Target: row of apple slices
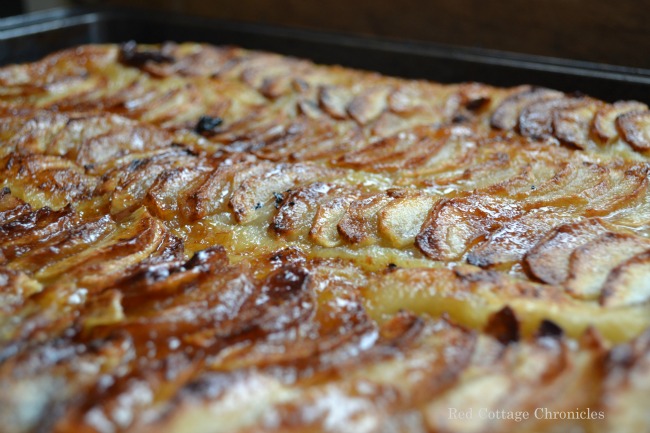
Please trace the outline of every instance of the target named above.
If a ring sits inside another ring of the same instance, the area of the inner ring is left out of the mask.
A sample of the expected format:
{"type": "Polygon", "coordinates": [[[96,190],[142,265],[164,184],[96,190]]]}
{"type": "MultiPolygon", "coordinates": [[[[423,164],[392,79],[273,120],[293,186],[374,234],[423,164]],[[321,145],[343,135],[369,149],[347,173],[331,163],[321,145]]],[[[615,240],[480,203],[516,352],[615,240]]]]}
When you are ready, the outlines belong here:
{"type": "Polygon", "coordinates": [[[623,101],[612,104],[606,104],[598,100],[581,96],[572,96],[550,89],[531,87],[524,87],[522,90],[504,99],[491,115],[491,127],[501,130],[516,130],[522,135],[536,139],[554,138],[582,149],[592,148],[596,145],[610,144],[620,137],[637,151],[644,152],[650,149],[650,112],[645,104],[634,101],[623,101]]]}

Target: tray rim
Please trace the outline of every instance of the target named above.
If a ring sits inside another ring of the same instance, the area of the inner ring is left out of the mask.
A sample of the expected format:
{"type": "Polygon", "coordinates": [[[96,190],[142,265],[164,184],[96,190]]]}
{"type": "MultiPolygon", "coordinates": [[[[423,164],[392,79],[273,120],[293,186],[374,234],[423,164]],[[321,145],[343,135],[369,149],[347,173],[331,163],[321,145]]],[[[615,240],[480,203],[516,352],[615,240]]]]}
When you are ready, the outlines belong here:
{"type": "MultiPolygon", "coordinates": [[[[479,64],[531,71],[563,74],[586,78],[591,78],[646,85],[650,85],[650,69],[599,63],[581,60],[544,56],[522,53],[406,39],[390,38],[342,32],[328,31],[278,25],[219,19],[180,13],[121,7],[108,7],[70,6],[56,8],[9,17],[0,18],[0,42],[16,38],[36,35],[62,28],[111,20],[142,20],[155,24],[170,23],[180,25],[194,25],[261,36],[268,36],[288,38],[310,43],[326,43],[352,48],[371,50],[379,52],[411,55],[426,58],[447,59],[479,64]]],[[[11,64],[10,61],[0,62],[0,66],[11,64]]]]}

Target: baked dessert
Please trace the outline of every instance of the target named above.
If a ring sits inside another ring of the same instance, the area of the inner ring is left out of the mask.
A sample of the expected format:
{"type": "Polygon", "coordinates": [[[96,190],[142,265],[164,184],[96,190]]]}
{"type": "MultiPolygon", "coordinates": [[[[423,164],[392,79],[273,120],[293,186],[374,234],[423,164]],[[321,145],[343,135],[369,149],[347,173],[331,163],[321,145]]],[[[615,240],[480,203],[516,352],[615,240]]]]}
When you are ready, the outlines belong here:
{"type": "Polygon", "coordinates": [[[57,53],[37,62],[0,68],[0,429],[5,432],[357,432],[633,432],[650,431],[646,399],[650,394],[650,198],[648,188],[650,113],[642,102],[608,102],[531,86],[502,89],[475,83],[449,85],[399,79],[267,53],[198,44],[128,45],[86,45],[57,53]]]}

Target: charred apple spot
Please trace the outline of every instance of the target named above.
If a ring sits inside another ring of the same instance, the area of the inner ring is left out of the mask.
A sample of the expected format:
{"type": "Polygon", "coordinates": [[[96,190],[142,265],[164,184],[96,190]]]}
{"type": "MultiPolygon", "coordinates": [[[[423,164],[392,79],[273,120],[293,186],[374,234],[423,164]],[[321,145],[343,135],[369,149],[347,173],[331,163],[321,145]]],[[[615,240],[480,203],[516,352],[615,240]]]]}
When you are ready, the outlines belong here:
{"type": "Polygon", "coordinates": [[[513,310],[508,306],[507,306],[490,316],[484,330],[488,334],[492,336],[505,345],[519,341],[520,335],[519,326],[519,322],[513,310]]]}
{"type": "Polygon", "coordinates": [[[457,114],[452,117],[451,122],[454,124],[459,124],[470,121],[471,119],[467,115],[463,114],[457,114]]]}
{"type": "Polygon", "coordinates": [[[208,248],[204,250],[198,251],[194,254],[190,260],[188,260],[184,267],[188,270],[195,270],[199,272],[203,272],[220,265],[224,266],[228,264],[228,260],[226,252],[223,246],[217,245],[208,248]]]}
{"type": "Polygon", "coordinates": [[[218,132],[220,127],[223,123],[223,119],[219,117],[214,117],[203,115],[198,121],[194,129],[197,133],[206,136],[214,135],[218,132]]]}
{"type": "Polygon", "coordinates": [[[270,255],[269,261],[274,268],[279,268],[283,266],[292,265],[298,266],[303,265],[306,261],[305,255],[302,250],[295,247],[289,247],[275,252],[270,255]]]}
{"type": "Polygon", "coordinates": [[[309,282],[309,272],[304,268],[293,265],[287,265],[274,273],[267,279],[262,292],[282,298],[291,298],[298,295],[307,289],[309,282]]]}
{"type": "MultiPolygon", "coordinates": [[[[273,191],[273,195],[275,200],[275,206],[277,210],[278,208],[279,210],[280,206],[284,200],[284,196],[282,193],[274,192],[273,191]]],[[[293,206],[293,204],[288,204],[291,206],[293,206]]]]}
{"type": "Polygon", "coordinates": [[[564,332],[562,328],[554,322],[545,318],[540,324],[536,334],[537,338],[549,337],[556,338],[560,338],[563,336],[564,332]]]}
{"type": "Polygon", "coordinates": [[[470,100],[465,104],[465,107],[469,110],[474,112],[479,111],[486,107],[490,102],[490,98],[488,97],[478,97],[478,98],[470,100]]]}
{"type": "Polygon", "coordinates": [[[381,327],[380,331],[382,338],[390,342],[390,345],[396,347],[401,345],[404,346],[416,339],[422,332],[427,325],[424,319],[404,310],[400,311],[381,327]]]}
{"type": "Polygon", "coordinates": [[[134,41],[129,41],[120,46],[119,61],[129,66],[141,67],[142,66],[149,62],[158,63],[173,63],[176,61],[174,57],[164,53],[159,50],[138,49],[138,44],[134,41]]]}

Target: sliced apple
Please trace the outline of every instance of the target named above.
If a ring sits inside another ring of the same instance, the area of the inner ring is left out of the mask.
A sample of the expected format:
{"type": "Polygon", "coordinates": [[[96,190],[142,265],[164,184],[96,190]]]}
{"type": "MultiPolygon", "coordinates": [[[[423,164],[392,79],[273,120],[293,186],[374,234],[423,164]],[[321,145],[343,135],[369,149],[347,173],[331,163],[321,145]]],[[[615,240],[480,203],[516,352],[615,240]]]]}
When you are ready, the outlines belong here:
{"type": "Polygon", "coordinates": [[[431,210],[419,233],[416,238],[416,245],[427,256],[434,260],[456,260],[461,257],[472,243],[487,235],[509,221],[522,214],[523,210],[516,201],[508,199],[477,194],[466,197],[439,201],[431,210]]]}
{"type": "Polygon", "coordinates": [[[388,193],[380,193],[368,197],[353,201],[350,205],[345,214],[338,223],[338,230],[341,235],[347,242],[361,246],[375,243],[379,240],[377,236],[378,230],[378,213],[388,204],[394,200],[393,195],[388,193]]]}
{"type": "Polygon", "coordinates": [[[350,116],[361,125],[365,125],[378,117],[387,107],[387,98],[391,89],[387,86],[378,86],[376,87],[370,87],[354,97],[347,106],[347,111],[350,116]]]}
{"type": "Polygon", "coordinates": [[[565,95],[561,92],[545,88],[535,87],[534,88],[526,87],[521,91],[516,93],[506,98],[497,108],[491,116],[491,127],[502,130],[513,130],[517,125],[522,110],[527,106],[535,102],[560,98],[565,95]]]}
{"type": "Polygon", "coordinates": [[[535,246],[540,239],[556,226],[575,220],[575,217],[559,212],[555,209],[546,208],[532,211],[512,220],[503,223],[502,227],[490,234],[488,238],[470,250],[467,257],[467,262],[480,267],[487,267],[518,262],[535,246]]]}
{"type": "Polygon", "coordinates": [[[632,305],[647,302],[650,298],[650,251],[645,251],[625,261],[613,269],[608,276],[606,281],[603,286],[600,299],[601,304],[608,307],[616,307],[632,305]]]}
{"type": "Polygon", "coordinates": [[[393,246],[399,248],[413,244],[418,233],[429,212],[437,199],[423,194],[408,194],[403,197],[398,198],[385,206],[380,212],[378,218],[378,226],[379,234],[393,246]]]}
{"type": "Polygon", "coordinates": [[[524,207],[535,208],[546,206],[555,206],[579,209],[589,204],[591,199],[605,193],[610,186],[609,170],[605,166],[589,162],[576,161],[568,163],[558,171],[553,177],[542,184],[530,189],[522,197],[525,201],[524,207]]]}
{"type": "Polygon", "coordinates": [[[586,149],[591,145],[590,130],[594,116],[599,108],[602,104],[595,100],[585,98],[582,103],[563,109],[556,110],[553,114],[552,125],[554,134],[561,142],[570,144],[581,149],[586,149]]]}
{"type": "Polygon", "coordinates": [[[634,111],[628,112],[617,117],[616,122],[623,139],[631,145],[635,150],[643,152],[649,150],[650,150],[650,111],[647,110],[643,111],[634,111]]]}
{"type": "Polygon", "coordinates": [[[309,164],[279,164],[267,171],[250,177],[245,180],[234,190],[230,203],[237,221],[243,224],[249,223],[257,218],[255,211],[268,204],[274,199],[274,193],[281,193],[304,183],[313,181],[328,174],[334,175],[333,171],[309,164]]]}
{"type": "Polygon", "coordinates": [[[562,98],[556,98],[546,99],[534,102],[526,106],[522,111],[519,117],[519,131],[522,135],[536,139],[544,139],[553,136],[553,126],[554,116],[556,112],[575,108],[581,106],[585,103],[585,99],[581,98],[574,98],[564,97],[562,98]]]}
{"type": "Polygon", "coordinates": [[[569,276],[569,262],[572,252],[577,248],[596,238],[607,231],[601,220],[593,218],[560,226],[551,231],[528,252],[524,258],[525,268],[534,277],[546,283],[554,285],[562,284],[569,276]]]}
{"type": "Polygon", "coordinates": [[[276,206],[279,210],[273,219],[271,226],[272,230],[278,235],[289,240],[294,240],[302,237],[306,237],[310,230],[319,205],[327,200],[349,193],[349,189],[332,183],[317,182],[280,194],[276,198],[276,206]]]}
{"type": "Polygon", "coordinates": [[[632,111],[648,110],[648,106],[642,103],[635,101],[620,101],[613,104],[608,104],[600,108],[595,115],[593,121],[591,128],[592,135],[602,144],[607,144],[613,142],[619,136],[619,132],[617,128],[616,121],[619,116],[632,111]]]}
{"type": "Polygon", "coordinates": [[[334,247],[339,245],[343,242],[338,229],[339,221],[343,218],[347,210],[353,201],[359,197],[355,194],[348,194],[333,199],[319,205],[318,209],[315,216],[313,225],[309,232],[309,236],[312,241],[318,245],[326,247],[334,247]]]}
{"type": "Polygon", "coordinates": [[[600,295],[603,287],[612,269],[632,257],[650,249],[650,241],[637,236],[619,233],[608,232],[574,250],[570,257],[568,278],[565,283],[567,290],[576,297],[583,299],[597,299],[600,295]]]}
{"type": "Polygon", "coordinates": [[[318,94],[320,105],[329,115],[335,119],[344,119],[348,117],[348,114],[346,108],[352,98],[350,91],[341,87],[331,86],[320,86],[318,94]]]}

